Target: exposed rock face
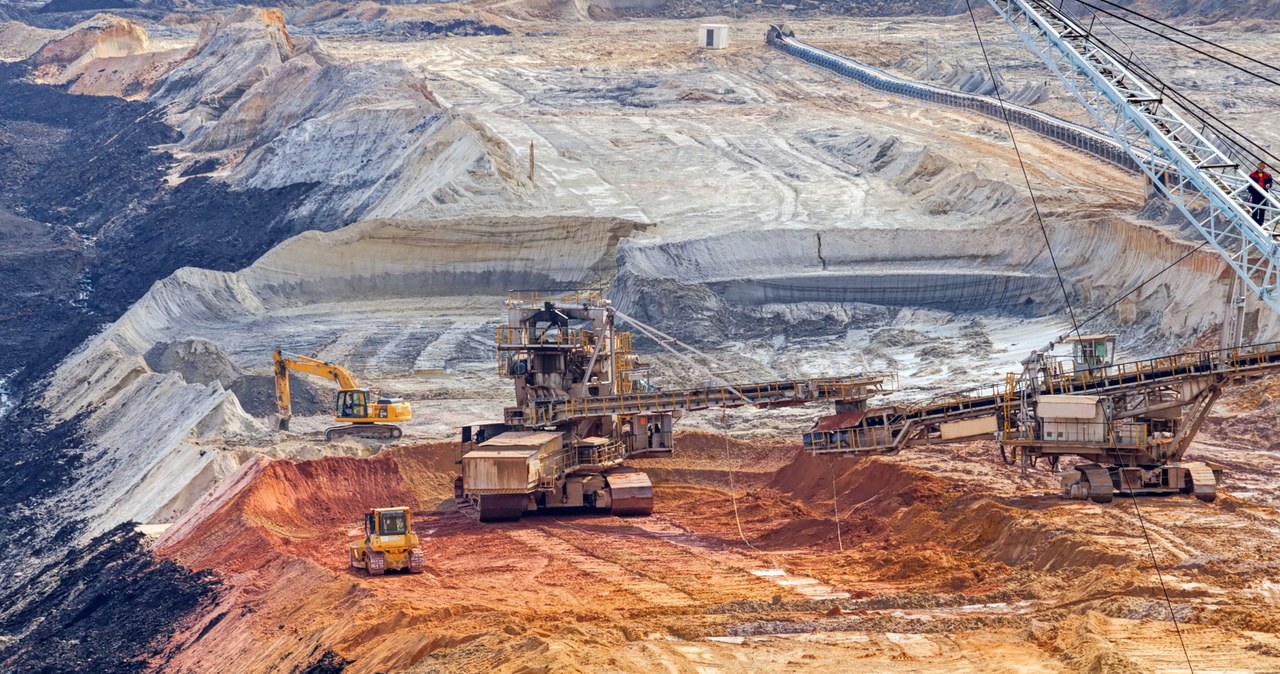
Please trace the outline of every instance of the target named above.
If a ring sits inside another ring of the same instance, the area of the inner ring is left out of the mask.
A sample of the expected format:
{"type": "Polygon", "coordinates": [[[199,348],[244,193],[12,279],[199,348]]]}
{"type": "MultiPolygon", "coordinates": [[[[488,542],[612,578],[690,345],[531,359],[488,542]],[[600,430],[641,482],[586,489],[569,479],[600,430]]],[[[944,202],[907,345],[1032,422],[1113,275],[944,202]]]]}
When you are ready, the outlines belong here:
{"type": "MultiPolygon", "coordinates": [[[[245,411],[254,417],[265,418],[277,411],[274,392],[274,378],[270,375],[252,375],[236,364],[213,342],[200,338],[190,338],[155,344],[144,356],[148,367],[158,373],[176,372],[189,384],[211,384],[215,382],[233,393],[245,411]]],[[[305,415],[330,412],[334,402],[333,392],[314,385],[312,380],[291,376],[291,401],[294,414],[305,415]]]]}
{"type": "Polygon", "coordinates": [[[0,61],[17,61],[25,59],[60,34],[59,31],[34,27],[22,22],[5,18],[5,9],[0,6],[0,61]]]}
{"type": "MultiPolygon", "coordinates": [[[[33,55],[33,62],[38,67],[51,66],[71,69],[77,64],[98,59],[121,57],[148,51],[150,47],[148,36],[140,26],[124,19],[107,15],[99,15],[88,21],[80,24],[77,29],[60,38],[48,42],[33,55]]],[[[45,80],[54,83],[64,83],[81,75],[80,71],[73,70],[65,76],[45,80]]]]}
{"type": "MultiPolygon", "coordinates": [[[[287,310],[313,302],[358,303],[405,297],[460,295],[502,296],[509,288],[592,283],[612,277],[616,243],[637,227],[624,220],[510,219],[435,222],[369,221],[331,233],[307,232],[282,245],[245,270],[233,274],[186,268],[158,283],[122,317],[68,358],[50,381],[43,399],[58,421],[69,421],[80,414],[90,441],[78,450],[78,482],[65,493],[76,495],[89,532],[96,533],[124,521],[169,522],[256,452],[252,447],[227,447],[228,441],[259,439],[268,429],[246,411],[243,400],[261,417],[274,411],[273,381],[269,375],[249,374],[211,342],[191,335],[219,335],[245,324],[274,325],[285,335],[297,331],[287,310]]],[[[296,414],[327,413],[332,405],[332,388],[313,387],[308,379],[293,377],[296,414]]],[[[246,357],[259,373],[270,366],[270,347],[301,348],[291,344],[265,344],[246,357]]]]}
{"type": "MultiPolygon", "coordinates": [[[[937,144],[899,140],[911,134],[783,109],[787,93],[761,74],[708,65],[693,85],[591,63],[601,81],[584,83],[580,44],[571,65],[450,72],[459,81],[480,80],[473,98],[426,87],[423,64],[353,64],[332,58],[318,42],[288,30],[280,11],[236,9],[208,22],[192,45],[160,51],[134,23],[102,16],[64,33],[0,27],[0,47],[78,97],[15,81],[31,74],[15,65],[0,86],[0,203],[0,230],[17,244],[0,243],[0,334],[12,348],[0,354],[0,377],[21,365],[14,411],[0,425],[13,450],[0,453],[0,541],[30,554],[0,558],[0,669],[104,670],[213,666],[231,654],[231,668],[339,672],[350,655],[371,672],[460,646],[487,650],[494,666],[517,633],[497,631],[493,607],[452,624],[484,636],[471,647],[448,634],[420,634],[473,609],[473,589],[454,587],[456,607],[441,614],[436,595],[388,620],[386,596],[349,577],[340,550],[368,498],[434,509],[452,497],[451,450],[423,457],[268,462],[267,457],[348,450],[274,444],[260,418],[272,410],[269,347],[340,353],[356,372],[403,379],[450,368],[464,353],[492,396],[492,318],[508,288],[609,285],[624,309],[701,344],[767,339],[778,353],[794,336],[829,340],[810,350],[823,374],[846,369],[838,358],[902,349],[937,372],[955,352],[908,325],[941,309],[1039,317],[1055,313],[1062,299],[1020,185],[961,155],[996,150],[939,122],[937,144]],[[201,578],[149,561],[119,523],[129,520],[175,525],[161,547],[185,564],[234,575],[236,590],[170,633],[206,591],[201,578]],[[540,130],[551,151],[536,189],[508,145],[540,130]],[[718,127],[771,114],[802,116],[796,132],[712,135],[718,127]],[[258,598],[293,616],[319,606],[323,617],[285,635],[275,614],[244,612],[258,598]],[[449,302],[467,317],[395,316],[397,331],[368,337],[373,311],[430,314],[449,302]],[[567,217],[560,213],[654,214],[655,232],[615,217],[567,217]],[[509,214],[532,204],[543,217],[453,217],[473,210],[509,214]],[[798,197],[803,185],[833,186],[831,200],[798,197]],[[440,101],[477,100],[476,118],[447,108],[440,101]],[[131,602],[151,602],[135,624],[122,620],[131,602]],[[535,113],[500,127],[492,121],[514,108],[535,113]],[[613,158],[632,152],[650,160],[640,171],[613,158]],[[55,267],[38,285],[30,276],[38,261],[55,267]],[[332,607],[354,605],[368,612],[357,621],[332,607]],[[172,638],[166,651],[147,650],[150,637],[172,638]],[[734,177],[769,174],[752,188],[734,177]],[[503,69],[506,83],[476,75],[503,69]],[[699,113],[707,126],[680,126],[699,113]],[[848,342],[826,352],[833,334],[848,342]],[[729,105],[751,110],[728,118],[729,105]]],[[[1116,216],[1115,201],[1074,199],[1067,188],[1045,199],[1057,211],[1097,209],[1049,231],[1075,300],[1102,305],[1181,256],[1187,246],[1116,216]]],[[[1179,341],[1216,320],[1219,261],[1202,252],[1120,304],[1106,319],[1132,329],[1141,350],[1179,341]]],[[[402,22],[384,7],[303,7],[318,35],[368,20],[423,33],[499,33],[485,22],[402,22]]],[[[852,496],[864,500],[916,499],[915,478],[887,469],[848,468],[840,483],[875,482],[852,496]]],[[[835,477],[826,461],[801,459],[797,473],[772,487],[812,500],[835,477]]],[[[824,539],[826,521],[808,516],[761,541],[785,550],[824,539]]],[[[947,536],[966,511],[959,507],[940,518],[926,511],[904,521],[921,544],[947,536]]],[[[983,503],[982,517],[1014,531],[1002,549],[1042,543],[1033,522],[1011,528],[1013,508],[983,503]]],[[[1074,549],[1000,559],[1023,566],[1125,561],[1074,549]]],[[[741,588],[768,580],[700,574],[674,593],[697,593],[705,578],[738,589],[706,606],[756,595],[741,588]]],[[[332,390],[293,382],[298,413],[329,409],[332,390]]],[[[532,571],[597,565],[561,542],[532,571]]],[[[953,343],[990,352],[994,341],[974,318],[953,343]]],[[[991,84],[959,67],[929,75],[967,89],[991,84]]],[[[594,578],[566,589],[564,611],[579,611],[583,589],[604,586],[594,578]]],[[[868,111],[858,94],[835,93],[822,107],[868,111]]],[[[727,528],[701,534],[712,549],[735,537],[727,528]]],[[[665,46],[645,59],[683,58],[690,48],[665,46]]],[[[853,3],[890,12],[931,3],[853,3]]],[[[679,543],[665,531],[635,549],[679,543]]],[[[682,510],[699,515],[706,492],[697,492],[682,510]]],[[[756,523],[779,521],[759,499],[756,523]]],[[[471,550],[462,544],[453,563],[465,569],[471,550]]],[[[531,665],[548,644],[527,642],[531,665]]],[[[531,570],[512,566],[501,572],[528,579],[531,570]]],[[[528,611],[541,610],[543,596],[532,592],[528,611]]],[[[495,550],[526,544],[501,537],[495,550]]]]}
{"type": "MultiPolygon", "coordinates": [[[[24,363],[29,377],[50,365],[101,320],[111,320],[156,280],[187,264],[216,270],[241,268],[279,241],[304,229],[330,230],[369,214],[457,212],[468,199],[500,201],[510,198],[510,158],[489,159],[510,152],[474,124],[443,109],[422,84],[402,67],[336,65],[310,40],[293,40],[279,11],[241,9],[207,25],[193,48],[154,52],[144,31],[129,21],[100,15],[64,33],[22,33],[25,40],[46,39],[30,59],[43,81],[69,83],[73,92],[148,98],[133,105],[106,97],[76,97],[13,80],[24,74],[18,65],[5,71],[0,107],[0,137],[27,138],[20,153],[0,154],[0,173],[6,176],[0,202],[17,216],[69,227],[78,235],[97,239],[62,275],[80,278],[80,293],[59,292],[36,319],[52,325],[18,346],[10,363],[0,354],[0,370],[11,371],[24,363]],[[187,158],[181,162],[157,147],[175,148],[187,158]],[[48,359],[20,357],[29,350],[48,359]]],[[[5,305],[14,297],[0,299],[0,317],[15,316],[5,305]]]]}
{"type": "Polygon", "coordinates": [[[167,119],[186,136],[179,147],[191,157],[184,166],[215,160],[219,169],[213,173],[236,189],[276,189],[300,183],[317,184],[305,202],[290,214],[293,219],[347,224],[363,216],[422,215],[475,196],[500,197],[509,188],[495,173],[490,153],[507,151],[487,141],[473,126],[444,110],[424,84],[399,63],[367,65],[335,64],[313,40],[291,37],[278,10],[239,9],[203,31],[190,59],[170,72],[151,98],[165,110],[167,119]]]}
{"type": "MultiPolygon", "coordinates": [[[[308,228],[333,229],[358,218],[395,190],[402,191],[383,211],[449,203],[476,187],[495,200],[505,199],[506,183],[494,178],[486,154],[495,148],[471,122],[451,116],[405,69],[335,66],[310,42],[291,39],[279,13],[245,9],[209,26],[193,49],[155,50],[146,34],[129,21],[99,16],[69,31],[42,31],[5,25],[2,58],[29,61],[0,68],[0,221],[7,235],[0,245],[0,283],[13,291],[0,298],[0,325],[7,347],[0,355],[7,390],[25,408],[52,365],[141,296],[153,282],[188,264],[211,269],[240,269],[281,240],[308,228]],[[33,258],[47,270],[40,284],[30,279],[33,258]],[[67,85],[71,93],[23,80],[33,75],[42,82],[67,85]],[[170,152],[191,153],[179,163],[170,152]]],[[[98,535],[125,521],[168,522],[253,453],[226,449],[226,442],[259,436],[267,429],[244,410],[235,390],[258,411],[271,405],[269,376],[237,374],[225,358],[195,342],[153,351],[154,369],[146,361],[154,340],[125,351],[112,343],[77,360],[85,366],[54,408],[57,419],[17,410],[0,420],[13,443],[2,459],[6,547],[31,553],[0,563],[4,590],[44,608],[50,592],[68,592],[66,606],[107,606],[71,586],[77,576],[51,573],[38,586],[21,584],[62,555],[116,549],[98,535]]],[[[101,620],[132,628],[130,641],[82,614],[67,618],[93,632],[57,652],[32,648],[57,626],[51,621],[28,638],[16,626],[31,618],[17,602],[5,601],[1,668],[29,670],[42,663],[57,670],[135,671],[145,646],[192,606],[175,590],[172,605],[155,611],[156,620],[130,624],[104,608],[101,620]]],[[[177,587],[128,539],[114,562],[125,576],[90,589],[119,599],[121,607],[147,598],[128,591],[135,582],[165,593],[177,587]]],[[[309,395],[305,384],[295,388],[303,412],[332,394],[309,395]]],[[[180,330],[164,341],[187,338],[180,330]]]]}
{"type": "Polygon", "coordinates": [[[63,545],[54,551],[56,562],[37,573],[29,566],[19,582],[0,584],[0,631],[6,638],[0,641],[0,668],[10,672],[97,672],[112,674],[143,671],[161,643],[154,640],[178,631],[181,621],[217,590],[212,574],[194,573],[167,560],[156,560],[144,546],[143,537],[128,525],[122,525],[81,545],[63,545]]]}

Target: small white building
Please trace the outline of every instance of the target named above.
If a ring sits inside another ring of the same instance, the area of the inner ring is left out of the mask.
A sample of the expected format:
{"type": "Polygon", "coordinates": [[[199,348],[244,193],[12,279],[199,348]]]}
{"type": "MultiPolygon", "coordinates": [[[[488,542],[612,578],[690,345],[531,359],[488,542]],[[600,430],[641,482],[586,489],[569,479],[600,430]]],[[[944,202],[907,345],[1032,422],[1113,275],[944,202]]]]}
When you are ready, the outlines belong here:
{"type": "Polygon", "coordinates": [[[727,48],[728,35],[728,25],[722,24],[701,24],[699,28],[698,44],[700,48],[713,49],[723,49],[727,48]]]}

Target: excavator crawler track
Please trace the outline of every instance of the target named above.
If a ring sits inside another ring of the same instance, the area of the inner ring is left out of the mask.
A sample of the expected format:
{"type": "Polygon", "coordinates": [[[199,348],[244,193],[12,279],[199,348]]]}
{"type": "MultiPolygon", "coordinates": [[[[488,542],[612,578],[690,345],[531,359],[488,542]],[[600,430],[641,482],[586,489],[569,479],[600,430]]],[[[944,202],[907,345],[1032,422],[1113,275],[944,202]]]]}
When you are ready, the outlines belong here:
{"type": "Polygon", "coordinates": [[[381,424],[354,424],[346,426],[332,427],[326,430],[324,439],[331,441],[338,438],[349,437],[382,440],[394,440],[402,437],[402,430],[398,426],[381,424]]]}
{"type": "Polygon", "coordinates": [[[529,498],[526,494],[488,494],[479,496],[479,522],[490,522],[511,521],[520,519],[525,511],[529,498]]]}

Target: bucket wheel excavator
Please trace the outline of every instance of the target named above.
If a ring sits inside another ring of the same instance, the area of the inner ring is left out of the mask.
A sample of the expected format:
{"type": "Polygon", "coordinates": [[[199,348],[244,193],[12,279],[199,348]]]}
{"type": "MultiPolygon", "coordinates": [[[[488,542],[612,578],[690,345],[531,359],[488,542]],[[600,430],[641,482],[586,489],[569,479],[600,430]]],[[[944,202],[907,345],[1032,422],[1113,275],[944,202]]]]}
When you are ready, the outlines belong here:
{"type": "Polygon", "coordinates": [[[1213,405],[1226,387],[1280,372],[1280,343],[1247,348],[1185,353],[1141,361],[1116,364],[1111,361],[1114,336],[1096,335],[1063,339],[1073,345],[1074,356],[1062,360],[1037,352],[1025,363],[1023,374],[1009,374],[1004,384],[945,395],[917,405],[874,408],[853,417],[839,415],[822,419],[804,438],[805,447],[813,453],[842,455],[893,454],[907,448],[995,438],[1006,463],[1020,462],[1024,471],[1042,458],[1055,469],[1063,456],[1080,457],[1084,463],[1059,472],[1064,497],[1106,503],[1116,495],[1192,494],[1204,502],[1214,501],[1221,468],[1208,462],[1184,462],[1184,455],[1213,405]]]}
{"type": "Polygon", "coordinates": [[[338,384],[339,388],[335,403],[335,422],[349,424],[327,428],[324,439],[331,440],[343,437],[354,437],[383,440],[393,440],[401,437],[402,429],[394,424],[408,422],[411,417],[411,405],[402,399],[377,397],[369,389],[361,387],[351,373],[341,366],[309,357],[276,350],[273,355],[279,430],[288,430],[292,414],[289,372],[297,372],[330,380],[338,384]]]}
{"type": "Polygon", "coordinates": [[[575,293],[550,301],[532,293],[513,295],[508,301],[508,323],[497,330],[498,371],[515,383],[515,405],[504,410],[504,422],[463,427],[455,494],[460,509],[484,521],[510,520],[534,510],[593,509],[616,515],[647,515],[653,510],[653,487],[648,475],[624,464],[631,457],[668,455],[674,450],[673,425],[686,411],[749,405],[767,408],[830,402],[841,412],[861,408],[866,400],[889,390],[895,381],[893,375],[875,374],[836,378],[768,382],[731,383],[723,381],[696,389],[658,390],[649,384],[648,371],[632,349],[632,333],[615,329],[615,320],[620,318],[697,369],[719,378],[694,358],[701,358],[727,370],[731,368],[620,312],[596,293],[575,293]]]}

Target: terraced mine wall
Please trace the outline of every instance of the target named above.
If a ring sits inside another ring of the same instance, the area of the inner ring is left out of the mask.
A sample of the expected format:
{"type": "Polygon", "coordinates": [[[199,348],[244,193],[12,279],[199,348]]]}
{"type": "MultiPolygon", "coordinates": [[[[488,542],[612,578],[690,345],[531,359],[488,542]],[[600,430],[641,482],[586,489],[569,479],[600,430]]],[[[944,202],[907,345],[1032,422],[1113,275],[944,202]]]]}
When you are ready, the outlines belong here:
{"type": "Polygon", "coordinates": [[[301,228],[299,223],[287,222],[286,213],[313,188],[308,183],[272,190],[249,189],[233,191],[223,183],[196,177],[168,190],[162,180],[172,159],[150,148],[177,140],[151,104],[104,97],[76,96],[55,88],[24,83],[25,66],[0,66],[0,198],[0,227],[5,233],[0,248],[0,316],[0,372],[17,372],[10,384],[16,391],[44,374],[104,323],[114,320],[158,280],[185,266],[229,270],[240,269],[301,228]],[[39,280],[33,276],[32,261],[43,261],[39,280]]]}
{"type": "MultiPolygon", "coordinates": [[[[317,193],[318,177],[284,172],[259,185],[205,174],[222,164],[197,157],[194,171],[162,148],[209,137],[211,117],[232,127],[245,118],[225,108],[200,107],[214,92],[223,104],[250,91],[265,66],[278,68],[284,61],[375,89],[383,84],[373,73],[346,73],[317,54],[295,50],[282,30],[251,11],[237,14],[208,36],[211,50],[219,36],[238,43],[238,62],[203,57],[166,80],[165,95],[136,101],[124,100],[111,91],[75,91],[83,82],[54,87],[31,82],[37,59],[0,64],[0,343],[0,375],[4,395],[18,403],[0,417],[6,451],[0,453],[0,549],[7,551],[0,561],[0,671],[141,671],[154,655],[149,648],[215,589],[208,579],[154,559],[125,521],[146,515],[139,507],[125,508],[111,522],[99,521],[101,505],[70,494],[76,489],[103,495],[102,478],[128,474],[145,484],[212,479],[194,457],[207,454],[185,438],[216,422],[249,423],[231,394],[216,383],[184,383],[178,373],[151,374],[138,354],[115,374],[147,380],[106,407],[135,429],[159,410],[185,410],[195,423],[174,424],[159,435],[125,443],[135,453],[179,444],[187,451],[176,459],[177,472],[102,453],[103,425],[59,402],[45,410],[38,405],[54,367],[101,328],[119,317],[157,282],[186,267],[228,271],[244,268],[283,240],[307,229],[332,230],[357,219],[372,202],[360,189],[376,182],[377,175],[340,188],[354,194],[351,207],[331,208],[334,192],[317,193]]],[[[379,90],[406,103],[377,120],[389,123],[368,131],[389,146],[401,147],[400,138],[385,127],[413,128],[425,119],[441,122],[412,132],[426,144],[437,129],[481,156],[485,148],[467,138],[467,125],[442,112],[426,92],[407,86],[379,90]]],[[[324,103],[292,96],[293,120],[304,124],[324,103]]],[[[343,161],[379,169],[355,148],[322,165],[341,172],[343,161]]],[[[98,30],[111,18],[67,42],[91,50],[98,30]]],[[[296,146],[286,129],[274,129],[282,152],[296,146]]],[[[136,501],[139,490],[126,486],[112,497],[136,501]]],[[[169,513],[190,505],[179,499],[157,505],[169,513]]],[[[452,173],[418,192],[428,198],[452,173]]],[[[464,160],[457,172],[485,173],[464,160]]],[[[340,98],[344,93],[330,84],[318,89],[340,98]]],[[[434,155],[414,148],[412,157],[429,161],[434,155]]],[[[222,133],[220,151],[235,147],[222,133]]],[[[316,653],[321,668],[335,659],[316,653]]],[[[395,70],[383,78],[406,83],[395,70]]],[[[133,65],[150,74],[145,60],[133,65]]]]}
{"type": "Polygon", "coordinates": [[[1109,138],[1093,130],[1065,121],[1042,112],[986,96],[956,92],[898,77],[845,56],[802,42],[771,27],[766,38],[767,43],[779,50],[871,88],[893,94],[921,100],[934,104],[974,111],[1004,121],[1006,115],[1009,122],[1137,173],[1137,165],[1120,146],[1109,138]]]}
{"type": "MultiPolygon", "coordinates": [[[[988,311],[1014,315],[1038,315],[1045,298],[1052,298],[1058,286],[1053,278],[1041,275],[992,272],[974,272],[940,273],[914,272],[882,272],[791,276],[769,279],[740,279],[706,284],[731,304],[759,305],[781,303],[815,302],[832,303],[860,303],[891,307],[913,307],[939,309],[963,313],[988,311]]],[[[1048,306],[1061,303],[1049,301],[1048,306]]]]}

